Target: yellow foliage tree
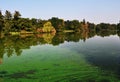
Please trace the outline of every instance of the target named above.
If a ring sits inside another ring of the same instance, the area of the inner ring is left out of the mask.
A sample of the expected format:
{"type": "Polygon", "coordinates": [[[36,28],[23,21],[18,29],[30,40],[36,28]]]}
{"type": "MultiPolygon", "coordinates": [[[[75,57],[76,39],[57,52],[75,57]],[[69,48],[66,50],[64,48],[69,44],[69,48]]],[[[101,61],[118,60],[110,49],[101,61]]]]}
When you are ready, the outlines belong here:
{"type": "Polygon", "coordinates": [[[43,26],[42,30],[44,31],[42,32],[51,32],[56,31],[54,27],[52,26],[51,22],[46,22],[43,26]]]}

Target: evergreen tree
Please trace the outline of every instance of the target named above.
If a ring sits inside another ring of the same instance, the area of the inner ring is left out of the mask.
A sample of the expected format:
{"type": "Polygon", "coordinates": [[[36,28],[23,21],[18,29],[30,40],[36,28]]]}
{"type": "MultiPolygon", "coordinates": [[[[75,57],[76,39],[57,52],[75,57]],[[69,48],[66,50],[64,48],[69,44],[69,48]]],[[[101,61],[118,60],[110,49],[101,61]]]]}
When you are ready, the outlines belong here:
{"type": "Polygon", "coordinates": [[[20,18],[21,14],[20,15],[19,11],[15,11],[14,16],[14,20],[18,20],[20,18]]]}
{"type": "Polygon", "coordinates": [[[10,13],[7,9],[5,13],[5,19],[9,20],[13,18],[12,17],[11,11],[10,13]]]}

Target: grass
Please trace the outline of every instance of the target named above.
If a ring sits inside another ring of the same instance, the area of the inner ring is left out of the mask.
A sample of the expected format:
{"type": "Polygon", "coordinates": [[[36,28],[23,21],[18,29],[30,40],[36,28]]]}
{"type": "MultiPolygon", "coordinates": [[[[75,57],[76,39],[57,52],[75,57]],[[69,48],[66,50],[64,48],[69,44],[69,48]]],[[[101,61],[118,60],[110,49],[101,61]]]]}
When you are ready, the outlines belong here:
{"type": "Polygon", "coordinates": [[[11,35],[20,35],[20,32],[10,32],[11,35]]]}
{"type": "Polygon", "coordinates": [[[16,35],[25,34],[35,34],[32,32],[25,31],[23,32],[8,32],[12,35],[16,35]]]}
{"type": "Polygon", "coordinates": [[[65,33],[70,32],[76,32],[73,30],[64,30],[65,33]]]}

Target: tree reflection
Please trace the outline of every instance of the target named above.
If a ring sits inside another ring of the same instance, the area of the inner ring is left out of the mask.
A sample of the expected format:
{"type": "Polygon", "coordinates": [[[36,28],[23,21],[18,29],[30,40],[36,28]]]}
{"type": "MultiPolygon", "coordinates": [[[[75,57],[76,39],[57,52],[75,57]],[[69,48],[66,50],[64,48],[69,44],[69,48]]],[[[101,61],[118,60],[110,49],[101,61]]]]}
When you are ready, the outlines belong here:
{"type": "MultiPolygon", "coordinates": [[[[58,34],[51,33],[35,34],[29,34],[14,36],[11,35],[2,37],[0,39],[0,61],[1,63],[4,54],[7,54],[8,57],[12,56],[13,54],[17,54],[15,55],[20,56],[23,50],[26,49],[30,49],[31,46],[41,45],[48,44],[53,44],[51,45],[56,46],[65,42],[65,41],[70,42],[79,42],[80,40],[85,41],[90,38],[94,37],[95,35],[103,37],[112,35],[116,35],[117,33],[116,31],[102,31],[94,32],[96,31],[91,32],[83,31],[85,32],[81,32],[65,33],[56,33],[58,34]]],[[[118,32],[118,36],[120,36],[120,33],[118,32]]]]}

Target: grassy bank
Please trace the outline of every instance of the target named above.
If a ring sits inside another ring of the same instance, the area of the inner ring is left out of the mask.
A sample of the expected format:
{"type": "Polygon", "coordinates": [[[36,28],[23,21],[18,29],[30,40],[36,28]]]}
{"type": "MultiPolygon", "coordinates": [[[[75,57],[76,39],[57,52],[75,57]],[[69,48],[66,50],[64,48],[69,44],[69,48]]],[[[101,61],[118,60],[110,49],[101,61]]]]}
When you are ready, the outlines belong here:
{"type": "Polygon", "coordinates": [[[64,30],[63,32],[67,33],[68,32],[76,32],[73,30],[64,30]]]}

